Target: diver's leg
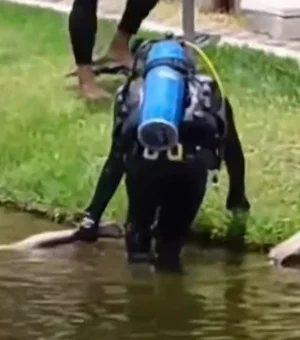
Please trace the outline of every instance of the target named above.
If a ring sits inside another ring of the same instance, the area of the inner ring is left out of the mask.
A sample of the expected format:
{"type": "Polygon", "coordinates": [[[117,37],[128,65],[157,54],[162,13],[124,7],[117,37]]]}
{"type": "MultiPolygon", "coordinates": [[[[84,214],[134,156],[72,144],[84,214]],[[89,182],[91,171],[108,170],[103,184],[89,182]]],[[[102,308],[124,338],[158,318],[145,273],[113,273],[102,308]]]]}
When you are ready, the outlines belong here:
{"type": "Polygon", "coordinates": [[[207,170],[202,166],[188,170],[177,176],[173,176],[165,186],[157,227],[157,258],[156,265],[158,269],[181,269],[180,258],[181,251],[191,226],[195,218],[203,200],[205,193],[207,177],[207,170]]]}
{"type": "Polygon", "coordinates": [[[228,99],[226,101],[226,117],[228,126],[228,130],[225,142],[224,158],[229,178],[229,189],[226,206],[230,210],[237,210],[248,211],[250,207],[250,204],[247,199],[245,191],[245,161],[243,149],[241,144],[235,124],[234,118],[233,109],[228,99]]]}
{"type": "Polygon", "coordinates": [[[126,238],[125,236],[127,254],[129,262],[147,262],[151,261],[151,227],[154,222],[157,206],[157,190],[156,183],[149,177],[136,173],[134,174],[128,174],[126,178],[126,187],[128,199],[128,208],[126,226],[126,238]]]}
{"type": "Polygon", "coordinates": [[[99,88],[94,77],[91,64],[92,64],[92,54],[95,42],[97,27],[97,0],[75,0],[69,16],[69,33],[74,56],[78,69],[78,78],[80,90],[83,96],[91,100],[108,97],[107,93],[99,88]]]}

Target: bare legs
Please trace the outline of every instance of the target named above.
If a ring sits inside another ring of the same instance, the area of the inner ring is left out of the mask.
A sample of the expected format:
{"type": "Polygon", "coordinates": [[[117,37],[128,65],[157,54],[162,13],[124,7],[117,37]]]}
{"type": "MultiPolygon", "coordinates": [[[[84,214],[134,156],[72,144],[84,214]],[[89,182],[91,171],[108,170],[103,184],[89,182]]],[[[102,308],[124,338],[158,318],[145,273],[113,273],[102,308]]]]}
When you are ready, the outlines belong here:
{"type": "MultiPolygon", "coordinates": [[[[72,47],[76,64],[78,68],[78,81],[81,94],[86,98],[92,100],[103,99],[109,97],[109,94],[97,85],[92,69],[92,56],[97,29],[97,0],[75,0],[69,18],[69,30],[72,47]]],[[[129,42],[132,35],[136,34],[142,22],[145,18],[158,2],[158,0],[127,0],[126,7],[115,34],[105,56],[98,61],[100,63],[115,63],[123,65],[131,69],[133,59],[129,47],[129,42]]]]}

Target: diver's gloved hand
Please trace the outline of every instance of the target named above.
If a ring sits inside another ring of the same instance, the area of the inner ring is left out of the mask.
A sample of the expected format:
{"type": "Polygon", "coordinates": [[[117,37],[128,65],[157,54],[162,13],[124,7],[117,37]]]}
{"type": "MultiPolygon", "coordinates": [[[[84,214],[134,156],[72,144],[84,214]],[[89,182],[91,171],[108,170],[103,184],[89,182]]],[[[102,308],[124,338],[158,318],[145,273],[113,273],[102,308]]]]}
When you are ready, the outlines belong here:
{"type": "Polygon", "coordinates": [[[74,238],[79,241],[90,242],[96,242],[99,236],[99,228],[98,224],[96,224],[94,220],[88,217],[84,217],[80,223],[78,228],[74,235],[74,238]]]}
{"type": "Polygon", "coordinates": [[[242,195],[237,195],[236,193],[232,192],[230,192],[227,197],[226,205],[226,209],[233,212],[239,212],[237,211],[243,212],[247,212],[250,210],[251,206],[247,198],[244,194],[242,195]]]}
{"type": "Polygon", "coordinates": [[[74,238],[79,241],[90,242],[96,242],[98,238],[111,238],[118,239],[124,237],[124,231],[121,225],[118,224],[114,221],[106,221],[108,222],[101,221],[98,225],[94,220],[88,216],[85,216],[80,223],[78,228],[74,235],[74,238]]]}

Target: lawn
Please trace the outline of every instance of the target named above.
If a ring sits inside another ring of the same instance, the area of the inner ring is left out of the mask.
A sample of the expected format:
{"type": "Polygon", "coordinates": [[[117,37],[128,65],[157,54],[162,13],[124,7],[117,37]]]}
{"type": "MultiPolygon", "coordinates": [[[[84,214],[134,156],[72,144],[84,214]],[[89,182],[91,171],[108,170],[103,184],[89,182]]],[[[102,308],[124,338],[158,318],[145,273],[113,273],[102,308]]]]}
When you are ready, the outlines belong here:
{"type": "MultiPolygon", "coordinates": [[[[0,107],[1,113],[0,136],[0,199],[2,203],[10,201],[22,206],[46,208],[51,214],[66,211],[71,214],[83,209],[90,199],[96,180],[109,148],[111,123],[110,103],[92,107],[79,98],[73,84],[63,77],[73,64],[68,38],[66,16],[46,10],[36,9],[0,2],[0,107]]],[[[298,230],[300,223],[300,70],[294,61],[266,55],[261,52],[227,46],[207,49],[223,80],[226,91],[234,106],[237,124],[244,147],[247,163],[247,192],[252,205],[246,236],[248,243],[258,245],[275,242],[298,230]]],[[[224,168],[221,173],[219,186],[209,191],[194,228],[205,230],[209,229],[214,236],[223,237],[230,217],[224,209],[227,189],[227,176],[224,168]]],[[[124,191],[121,187],[107,210],[106,217],[122,219],[126,206],[124,191]]],[[[114,26],[109,22],[100,22],[99,27],[99,39],[103,45],[103,38],[110,36],[114,26]]],[[[113,93],[121,80],[105,80],[105,87],[113,93]]]]}

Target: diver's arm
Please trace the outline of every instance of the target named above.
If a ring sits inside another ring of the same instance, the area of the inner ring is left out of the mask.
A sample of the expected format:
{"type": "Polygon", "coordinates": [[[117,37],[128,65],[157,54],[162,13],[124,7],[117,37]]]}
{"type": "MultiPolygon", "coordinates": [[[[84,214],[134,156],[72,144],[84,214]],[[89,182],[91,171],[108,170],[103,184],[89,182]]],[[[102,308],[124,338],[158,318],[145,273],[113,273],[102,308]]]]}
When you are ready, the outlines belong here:
{"type": "Polygon", "coordinates": [[[247,199],[245,191],[245,161],[243,149],[238,134],[235,124],[234,119],[232,106],[227,98],[225,103],[226,107],[226,115],[227,125],[228,129],[227,134],[225,141],[225,146],[224,159],[226,166],[229,178],[229,189],[226,206],[230,210],[238,209],[245,210],[249,210],[250,204],[247,199]]]}
{"type": "Polygon", "coordinates": [[[111,149],[107,159],[105,163],[97,183],[96,189],[92,198],[91,202],[86,211],[89,216],[95,223],[97,226],[104,212],[110,200],[111,200],[121,181],[124,171],[123,152],[118,138],[113,138],[111,149]]]}

